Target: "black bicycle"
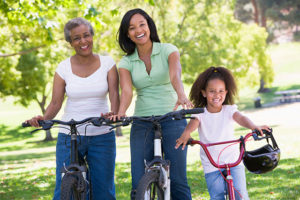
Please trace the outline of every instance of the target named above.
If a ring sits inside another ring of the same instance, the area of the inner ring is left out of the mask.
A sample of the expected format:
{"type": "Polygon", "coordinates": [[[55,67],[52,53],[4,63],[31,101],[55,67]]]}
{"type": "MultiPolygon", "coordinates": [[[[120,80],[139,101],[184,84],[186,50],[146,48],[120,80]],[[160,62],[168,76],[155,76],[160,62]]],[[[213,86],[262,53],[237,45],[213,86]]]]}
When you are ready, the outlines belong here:
{"type": "Polygon", "coordinates": [[[121,121],[121,123],[114,126],[114,127],[121,126],[126,126],[135,121],[141,121],[150,122],[153,124],[154,132],[154,159],[149,162],[145,160],[145,173],[139,182],[136,193],[135,198],[137,200],[170,200],[170,161],[164,159],[162,143],[162,129],[160,123],[163,120],[170,117],[174,120],[179,120],[189,118],[193,118],[184,115],[191,114],[195,114],[204,112],[203,108],[197,108],[193,109],[189,109],[185,110],[183,109],[178,111],[170,112],[164,115],[160,116],[140,117],[136,116],[128,117],[124,117],[121,121]]]}
{"type": "MultiPolygon", "coordinates": [[[[79,154],[78,149],[78,145],[77,138],[78,134],[77,129],[78,126],[88,125],[101,126],[112,126],[114,122],[103,117],[91,117],[79,121],[71,120],[67,122],[62,121],[58,120],[40,120],[39,124],[41,127],[30,132],[32,133],[39,130],[47,130],[51,129],[54,125],[64,125],[69,126],[71,138],[70,145],[70,165],[66,166],[64,165],[61,170],[61,178],[62,176],[61,185],[61,200],[71,200],[69,199],[78,200],[85,200],[88,196],[90,200],[92,199],[92,184],[88,181],[90,180],[88,166],[86,160],[79,154]]],[[[22,123],[22,127],[30,127],[31,125],[26,122],[22,123]]],[[[56,126],[54,127],[60,127],[56,126]]]]}

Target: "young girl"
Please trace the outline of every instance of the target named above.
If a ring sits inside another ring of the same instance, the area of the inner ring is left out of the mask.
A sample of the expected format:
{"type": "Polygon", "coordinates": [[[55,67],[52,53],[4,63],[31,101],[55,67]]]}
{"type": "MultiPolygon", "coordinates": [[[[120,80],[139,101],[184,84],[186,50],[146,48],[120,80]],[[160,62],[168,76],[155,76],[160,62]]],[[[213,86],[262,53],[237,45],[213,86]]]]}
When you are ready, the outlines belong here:
{"type": "MultiPolygon", "coordinates": [[[[233,76],[229,70],[223,67],[211,67],[202,73],[201,73],[193,85],[190,93],[190,97],[195,107],[205,107],[204,113],[193,115],[196,118],[191,120],[185,129],[180,138],[177,139],[175,148],[177,149],[181,144],[183,149],[184,149],[191,133],[198,127],[199,136],[201,141],[204,143],[210,143],[230,140],[234,139],[234,121],[246,128],[259,130],[262,134],[262,129],[270,130],[268,126],[257,126],[248,118],[239,112],[236,105],[234,105],[234,98],[237,93],[237,87],[233,76]]],[[[212,165],[208,159],[204,151],[201,149],[200,155],[203,168],[208,189],[211,199],[224,199],[224,190],[226,190],[225,180],[219,170],[212,165]]],[[[222,164],[236,161],[238,157],[239,153],[238,145],[233,145],[229,147],[226,145],[221,145],[209,147],[209,150],[216,163],[222,164]],[[224,148],[226,148],[220,156],[219,155],[224,148]]],[[[234,188],[238,191],[235,195],[237,199],[249,199],[246,186],[245,170],[243,164],[237,166],[232,168],[231,170],[234,182],[234,188]]]]}

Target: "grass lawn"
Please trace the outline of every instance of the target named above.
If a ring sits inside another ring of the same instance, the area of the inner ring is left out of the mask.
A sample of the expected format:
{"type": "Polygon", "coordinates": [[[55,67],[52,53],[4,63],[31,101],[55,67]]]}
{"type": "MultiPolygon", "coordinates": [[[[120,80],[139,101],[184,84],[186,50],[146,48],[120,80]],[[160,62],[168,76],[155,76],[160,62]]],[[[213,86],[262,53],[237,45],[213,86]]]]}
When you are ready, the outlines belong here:
{"type": "MultiPolygon", "coordinates": [[[[23,129],[18,125],[23,121],[39,113],[39,109],[34,104],[27,109],[12,103],[13,99],[9,98],[5,101],[0,102],[0,200],[23,199],[51,199],[55,185],[55,141],[45,143],[40,141],[45,137],[42,131],[30,136],[28,132],[31,128],[23,129]]],[[[275,170],[267,174],[257,175],[246,172],[248,192],[251,199],[260,200],[270,199],[293,200],[300,200],[300,154],[299,150],[300,138],[300,126],[299,119],[300,103],[285,104],[273,107],[257,109],[253,109],[253,101],[252,99],[255,95],[255,89],[245,89],[241,91],[239,105],[246,114],[258,124],[267,124],[273,127],[274,134],[282,153],[280,164],[275,170]]],[[[272,92],[263,96],[263,103],[271,101],[275,91],[280,89],[300,87],[300,82],[299,78],[300,71],[300,67],[296,66],[300,63],[300,58],[298,55],[300,51],[300,43],[295,43],[269,47],[274,64],[274,68],[276,76],[272,92]]],[[[129,133],[129,128],[123,129],[124,137],[117,137],[117,159],[115,177],[117,200],[128,200],[129,196],[131,183],[130,172],[129,133]]],[[[197,200],[204,199],[209,199],[199,155],[199,146],[189,147],[188,158],[188,180],[191,188],[193,199],[197,200]]],[[[236,136],[247,134],[247,130],[236,127],[236,136]]],[[[253,142],[249,142],[249,149],[262,145],[253,142]]],[[[53,129],[53,136],[56,138],[58,132],[53,129]]],[[[195,131],[192,136],[197,139],[197,134],[195,131]]]]}

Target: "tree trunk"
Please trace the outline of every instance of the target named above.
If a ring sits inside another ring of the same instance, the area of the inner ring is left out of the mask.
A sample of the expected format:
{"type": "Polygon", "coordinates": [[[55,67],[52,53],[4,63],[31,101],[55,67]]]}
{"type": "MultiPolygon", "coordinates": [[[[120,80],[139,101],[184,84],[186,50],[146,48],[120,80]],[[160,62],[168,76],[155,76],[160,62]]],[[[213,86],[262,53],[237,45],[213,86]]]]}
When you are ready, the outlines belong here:
{"type": "Polygon", "coordinates": [[[116,136],[119,136],[117,137],[122,136],[123,136],[121,127],[117,127],[116,130],[116,136]]]}
{"type": "Polygon", "coordinates": [[[260,87],[258,91],[256,92],[261,93],[265,93],[270,92],[270,89],[269,88],[265,88],[265,83],[263,79],[261,79],[260,82],[260,87]]]}
{"type": "MultiPolygon", "coordinates": [[[[42,99],[40,102],[37,98],[36,101],[37,101],[39,105],[43,115],[45,114],[46,108],[45,108],[47,96],[45,94],[44,96],[43,94],[42,99]]],[[[45,133],[45,137],[44,141],[50,141],[54,140],[52,136],[51,130],[46,130],[45,133]]]]}
{"type": "Polygon", "coordinates": [[[55,140],[53,138],[50,130],[46,130],[45,133],[46,133],[46,137],[45,137],[44,141],[50,141],[55,140]]]}
{"type": "Polygon", "coordinates": [[[258,15],[259,17],[258,9],[257,5],[256,0],[251,0],[252,6],[253,4],[254,12],[254,20],[257,25],[259,25],[259,19],[258,15]]]}

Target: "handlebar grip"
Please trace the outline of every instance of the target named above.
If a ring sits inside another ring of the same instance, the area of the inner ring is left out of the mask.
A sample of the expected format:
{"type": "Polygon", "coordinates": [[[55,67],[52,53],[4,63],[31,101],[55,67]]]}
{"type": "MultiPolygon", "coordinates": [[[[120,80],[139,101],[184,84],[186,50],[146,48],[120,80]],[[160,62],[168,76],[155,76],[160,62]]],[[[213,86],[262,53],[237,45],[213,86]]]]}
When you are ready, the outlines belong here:
{"type": "Polygon", "coordinates": [[[29,123],[25,122],[23,122],[21,126],[24,128],[27,127],[31,127],[31,125],[29,123]]]}
{"type": "Polygon", "coordinates": [[[186,114],[194,114],[203,113],[204,112],[204,108],[193,108],[195,109],[190,109],[184,110],[186,114]]]}
{"type": "Polygon", "coordinates": [[[262,132],[263,130],[263,134],[266,136],[262,136],[258,130],[254,130],[252,134],[252,135],[255,141],[256,140],[260,140],[270,138],[272,134],[272,129],[270,129],[270,131],[263,129],[262,132]]]}

